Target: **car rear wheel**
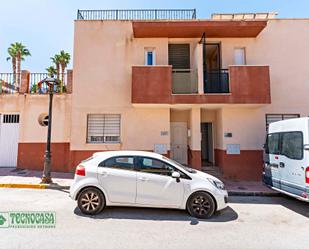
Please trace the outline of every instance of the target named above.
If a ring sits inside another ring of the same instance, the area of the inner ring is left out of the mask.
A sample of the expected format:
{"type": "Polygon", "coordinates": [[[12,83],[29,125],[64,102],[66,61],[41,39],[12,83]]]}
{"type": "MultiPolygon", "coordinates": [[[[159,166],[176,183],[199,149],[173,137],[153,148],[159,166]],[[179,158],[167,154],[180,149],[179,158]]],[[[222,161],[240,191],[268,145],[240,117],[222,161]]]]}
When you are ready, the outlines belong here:
{"type": "Polygon", "coordinates": [[[197,192],[193,194],[192,194],[189,199],[187,203],[187,209],[190,215],[199,218],[203,219],[207,219],[211,217],[214,214],[215,210],[215,203],[213,199],[208,193],[204,192],[197,192]]]}
{"type": "Polygon", "coordinates": [[[85,189],[79,194],[77,202],[78,202],[78,206],[82,213],[89,215],[92,215],[97,214],[101,212],[105,206],[105,199],[103,195],[99,190],[95,188],[90,187],[85,189]]]}

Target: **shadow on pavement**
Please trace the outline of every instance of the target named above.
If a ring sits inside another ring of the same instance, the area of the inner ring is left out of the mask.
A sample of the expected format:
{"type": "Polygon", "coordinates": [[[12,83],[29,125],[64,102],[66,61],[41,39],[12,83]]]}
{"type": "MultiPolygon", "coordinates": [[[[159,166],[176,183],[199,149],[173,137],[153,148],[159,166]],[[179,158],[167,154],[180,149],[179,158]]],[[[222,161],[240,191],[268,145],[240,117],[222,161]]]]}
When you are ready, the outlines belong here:
{"type": "Polygon", "coordinates": [[[218,212],[210,219],[205,220],[192,217],[183,210],[163,209],[148,208],[124,207],[108,207],[104,209],[102,213],[92,216],[83,215],[77,206],[74,210],[74,212],[76,215],[93,219],[122,219],[143,220],[166,221],[186,221],[190,222],[190,225],[196,225],[200,222],[227,222],[235,220],[238,218],[238,215],[232,208],[228,207],[218,212]]]}
{"type": "Polygon", "coordinates": [[[265,204],[276,205],[280,205],[292,211],[308,218],[309,218],[309,203],[301,201],[297,199],[288,196],[282,195],[279,197],[253,197],[255,196],[249,197],[244,197],[238,196],[233,197],[233,196],[229,197],[229,203],[250,204],[265,204]]]}

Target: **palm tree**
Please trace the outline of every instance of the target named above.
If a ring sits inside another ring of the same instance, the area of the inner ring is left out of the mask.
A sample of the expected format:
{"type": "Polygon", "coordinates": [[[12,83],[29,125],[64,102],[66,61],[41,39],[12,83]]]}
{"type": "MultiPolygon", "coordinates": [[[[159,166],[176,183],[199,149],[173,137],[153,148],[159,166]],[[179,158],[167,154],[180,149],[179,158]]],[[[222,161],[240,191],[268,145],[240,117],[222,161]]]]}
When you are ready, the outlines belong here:
{"type": "Polygon", "coordinates": [[[16,51],[13,46],[12,46],[8,48],[8,51],[9,57],[7,57],[7,61],[11,60],[12,61],[13,77],[13,83],[15,86],[16,82],[16,72],[17,74],[16,65],[17,65],[16,62],[17,55],[16,51]]]}
{"type": "Polygon", "coordinates": [[[65,70],[70,61],[71,58],[69,53],[68,53],[63,50],[61,50],[59,56],[59,60],[61,67],[61,75],[60,90],[61,94],[63,92],[63,88],[64,78],[65,70]]]}
{"type": "Polygon", "coordinates": [[[56,74],[58,81],[60,77],[60,55],[56,54],[55,53],[54,57],[52,57],[50,58],[55,65],[56,67],[56,74]]]}
{"type": "Polygon", "coordinates": [[[20,86],[20,82],[21,78],[20,79],[21,71],[21,61],[23,61],[24,60],[26,56],[31,56],[31,54],[29,50],[20,42],[16,42],[12,44],[11,45],[8,49],[8,52],[12,59],[12,63],[17,65],[15,72],[15,74],[14,71],[14,65],[13,68],[13,74],[15,75],[14,84],[15,82],[16,78],[16,74],[18,76],[17,79],[17,86],[20,86]],[[11,56],[14,55],[14,58],[11,56]]]}
{"type": "Polygon", "coordinates": [[[48,66],[50,67],[46,68],[46,70],[48,74],[49,77],[51,77],[55,75],[57,75],[57,69],[53,66],[48,66]]]}

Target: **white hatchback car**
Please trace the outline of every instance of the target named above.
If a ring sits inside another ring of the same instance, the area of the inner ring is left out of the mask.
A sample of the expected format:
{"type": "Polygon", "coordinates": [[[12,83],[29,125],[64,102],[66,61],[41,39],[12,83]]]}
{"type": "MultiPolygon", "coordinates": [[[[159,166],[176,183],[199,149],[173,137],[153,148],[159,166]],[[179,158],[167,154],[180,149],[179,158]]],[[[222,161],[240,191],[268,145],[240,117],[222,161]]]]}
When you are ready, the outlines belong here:
{"type": "Polygon", "coordinates": [[[146,207],[186,209],[193,216],[200,218],[209,218],[217,211],[223,209],[227,206],[227,199],[228,195],[223,183],[216,178],[210,175],[194,169],[188,168],[170,159],[155,153],[139,151],[111,151],[96,153],[90,158],[81,162],[76,169],[74,181],[70,189],[70,195],[73,200],[77,200],[78,206],[82,213],[91,215],[100,213],[105,206],[131,206],[146,207]]]}

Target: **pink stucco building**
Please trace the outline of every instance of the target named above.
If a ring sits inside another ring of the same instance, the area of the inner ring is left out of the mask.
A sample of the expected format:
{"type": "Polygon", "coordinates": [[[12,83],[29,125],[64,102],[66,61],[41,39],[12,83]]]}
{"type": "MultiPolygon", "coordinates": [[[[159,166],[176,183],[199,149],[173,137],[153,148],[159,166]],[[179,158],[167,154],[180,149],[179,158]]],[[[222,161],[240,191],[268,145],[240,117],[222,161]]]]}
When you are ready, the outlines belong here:
{"type": "MultiPolygon", "coordinates": [[[[271,14],[213,15],[211,19],[196,19],[195,10],[173,11],[154,10],[150,11],[79,11],[75,21],[73,78],[68,80],[69,92],[55,95],[52,142],[53,170],[71,171],[79,162],[97,151],[126,149],[156,151],[197,169],[209,165],[217,165],[226,177],[239,179],[256,180],[261,178],[264,141],[268,123],[278,120],[309,115],[309,76],[308,72],[309,62],[309,19],[280,19],[271,14]]],[[[48,96],[41,94],[30,94],[27,87],[20,87],[20,93],[0,95],[1,128],[6,125],[3,121],[5,115],[20,115],[19,122],[14,126],[15,138],[10,140],[4,132],[0,133],[0,147],[12,142],[12,158],[16,158],[15,167],[41,169],[43,164],[44,146],[47,129],[39,124],[38,117],[47,111],[48,96]]],[[[0,166],[4,166],[4,155],[0,153],[0,166]]]]}

